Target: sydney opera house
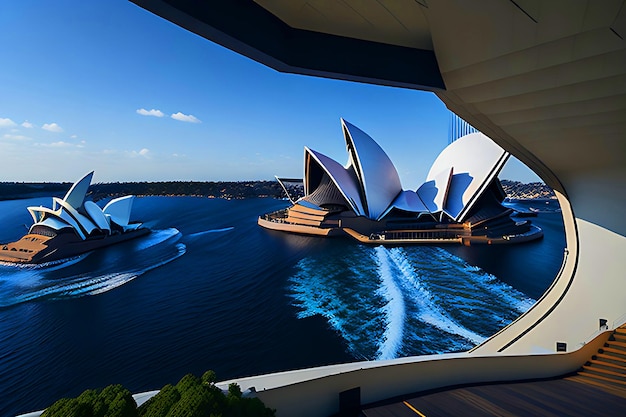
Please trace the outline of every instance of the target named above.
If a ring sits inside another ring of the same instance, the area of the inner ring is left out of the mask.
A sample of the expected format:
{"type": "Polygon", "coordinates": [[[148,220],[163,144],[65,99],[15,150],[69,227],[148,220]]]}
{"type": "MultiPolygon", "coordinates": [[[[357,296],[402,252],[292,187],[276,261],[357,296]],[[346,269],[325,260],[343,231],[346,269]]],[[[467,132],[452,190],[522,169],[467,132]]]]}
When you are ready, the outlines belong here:
{"type": "Polygon", "coordinates": [[[483,134],[477,132],[462,137],[448,145],[435,160],[424,183],[416,190],[403,190],[397,170],[385,151],[368,135],[357,127],[342,119],[341,123],[349,162],[344,166],[320,152],[305,147],[304,156],[304,195],[289,208],[259,217],[258,224],[268,229],[313,235],[330,236],[347,234],[364,243],[386,244],[427,243],[495,244],[522,242],[542,237],[542,231],[528,220],[518,221],[511,218],[513,210],[502,205],[505,195],[497,176],[510,155],[483,134]]]}
{"type": "Polygon", "coordinates": [[[15,242],[0,245],[0,262],[32,264],[50,262],[71,257],[106,246],[147,234],[149,229],[142,227],[141,223],[130,222],[131,213],[134,196],[129,195],[114,199],[101,208],[94,202],[85,198],[93,176],[93,170],[73,184],[62,200],[53,196],[53,208],[41,207],[27,207],[34,222],[25,236],[15,242]]]}

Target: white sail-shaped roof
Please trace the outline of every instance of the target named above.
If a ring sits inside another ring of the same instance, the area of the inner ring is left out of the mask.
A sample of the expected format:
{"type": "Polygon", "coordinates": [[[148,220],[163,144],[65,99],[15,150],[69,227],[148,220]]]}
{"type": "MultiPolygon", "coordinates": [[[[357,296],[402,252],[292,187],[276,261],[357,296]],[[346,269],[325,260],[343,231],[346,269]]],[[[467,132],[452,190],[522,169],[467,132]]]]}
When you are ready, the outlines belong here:
{"type": "Polygon", "coordinates": [[[110,226],[107,219],[102,210],[97,204],[92,201],[84,201],[84,208],[86,212],[92,220],[100,229],[110,231],[110,226]]]}
{"type": "Polygon", "coordinates": [[[93,201],[85,201],[85,197],[91,182],[93,175],[92,171],[73,184],[62,200],[53,196],[53,209],[42,207],[27,207],[34,221],[31,230],[36,225],[46,226],[56,230],[71,227],[83,240],[95,231],[102,233],[111,233],[111,221],[120,226],[125,230],[137,229],[140,223],[129,225],[132,206],[134,196],[126,196],[111,200],[102,210],[93,201]]]}
{"type": "Polygon", "coordinates": [[[63,200],[73,207],[78,210],[82,207],[86,194],[91,183],[94,172],[92,170],[91,172],[82,177],[81,179],[74,183],[70,189],[66,194],[63,200]]]}
{"type": "Polygon", "coordinates": [[[429,213],[428,209],[419,197],[415,191],[409,190],[403,190],[396,198],[388,208],[383,214],[381,218],[387,215],[393,208],[409,212],[418,214],[425,213],[429,213]]]}
{"type": "Polygon", "coordinates": [[[359,186],[350,171],[334,160],[320,153],[305,147],[305,171],[304,176],[305,196],[311,194],[318,183],[319,179],[314,179],[315,171],[315,167],[318,167],[328,175],[354,212],[358,215],[364,215],[365,211],[361,199],[359,186]]]}
{"type": "Polygon", "coordinates": [[[442,171],[428,177],[427,181],[420,186],[416,193],[431,213],[441,212],[444,208],[447,200],[454,170],[454,167],[444,167],[442,171]]]}
{"type": "Polygon", "coordinates": [[[374,220],[380,220],[394,209],[420,214],[427,213],[440,215],[444,214],[457,222],[463,222],[481,196],[497,176],[510,155],[482,133],[473,133],[462,137],[446,147],[435,160],[424,183],[415,192],[402,190],[399,176],[395,167],[383,149],[368,134],[341,118],[345,142],[349,158],[345,166],[322,154],[305,147],[305,173],[304,177],[305,197],[317,204],[332,204],[344,199],[355,214],[374,220]]]}
{"type": "Polygon", "coordinates": [[[463,221],[480,196],[499,173],[508,159],[509,153],[503,149],[482,133],[473,133],[460,138],[445,148],[439,155],[433,164],[424,183],[417,192],[424,203],[433,213],[442,211],[459,223],[463,221]]]}
{"type": "MultiPolygon", "coordinates": [[[[61,207],[56,210],[54,210],[44,207],[27,207],[33,218],[40,219],[31,226],[30,230],[32,230],[34,226],[43,225],[59,230],[65,226],[57,228],[57,226],[65,224],[71,226],[82,239],[85,239],[86,237],[77,220],[61,207]],[[59,220],[50,222],[49,219],[56,219],[59,220]]],[[[62,200],[57,199],[57,203],[62,200]]]]}
{"type": "Polygon", "coordinates": [[[370,219],[379,220],[402,190],[400,179],[395,167],[386,153],[371,137],[361,130],[343,119],[341,119],[349,160],[346,168],[352,168],[360,182],[364,195],[366,214],[370,219]]]}
{"type": "Polygon", "coordinates": [[[61,213],[65,212],[71,216],[79,225],[86,235],[89,235],[97,226],[92,220],[85,216],[81,214],[65,200],[61,200],[56,197],[52,199],[60,206],[61,213]]]}
{"type": "Polygon", "coordinates": [[[102,210],[105,216],[117,224],[123,227],[128,226],[130,219],[131,212],[132,208],[132,204],[134,200],[134,196],[130,195],[118,198],[117,198],[110,201],[102,210]]]}

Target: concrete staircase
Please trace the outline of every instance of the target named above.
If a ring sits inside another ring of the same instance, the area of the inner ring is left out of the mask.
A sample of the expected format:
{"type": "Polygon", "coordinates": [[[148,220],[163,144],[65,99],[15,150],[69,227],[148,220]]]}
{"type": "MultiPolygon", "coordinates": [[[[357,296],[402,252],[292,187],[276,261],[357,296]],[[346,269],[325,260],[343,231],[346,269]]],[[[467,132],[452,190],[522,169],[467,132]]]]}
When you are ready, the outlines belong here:
{"type": "Polygon", "coordinates": [[[593,355],[591,359],[587,362],[582,367],[572,379],[578,381],[602,386],[608,388],[626,390],[626,324],[615,330],[603,347],[599,349],[597,354],[593,355]]]}

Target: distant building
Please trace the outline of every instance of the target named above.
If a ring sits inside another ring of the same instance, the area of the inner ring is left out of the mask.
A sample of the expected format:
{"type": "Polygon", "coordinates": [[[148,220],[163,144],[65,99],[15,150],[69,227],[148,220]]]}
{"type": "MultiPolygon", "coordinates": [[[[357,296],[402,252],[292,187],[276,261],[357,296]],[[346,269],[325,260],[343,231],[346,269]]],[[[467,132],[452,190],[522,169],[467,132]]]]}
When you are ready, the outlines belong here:
{"type": "Polygon", "coordinates": [[[463,136],[473,133],[480,132],[466,121],[454,113],[450,111],[450,119],[448,135],[448,144],[450,144],[458,139],[463,136]]]}
{"type": "MultiPolygon", "coordinates": [[[[349,160],[345,166],[320,153],[305,146],[304,153],[304,196],[296,200],[290,197],[294,206],[259,217],[258,224],[266,228],[296,233],[327,236],[347,234],[362,242],[389,243],[413,243],[456,242],[465,244],[480,243],[511,243],[541,237],[541,231],[528,221],[516,222],[510,217],[514,212],[501,204],[506,196],[497,177],[510,155],[480,132],[465,135],[446,147],[433,163],[426,180],[417,190],[403,190],[397,170],[383,149],[368,135],[357,127],[342,119],[341,123],[349,160]]],[[[287,193],[289,181],[277,178],[287,193]]]]}

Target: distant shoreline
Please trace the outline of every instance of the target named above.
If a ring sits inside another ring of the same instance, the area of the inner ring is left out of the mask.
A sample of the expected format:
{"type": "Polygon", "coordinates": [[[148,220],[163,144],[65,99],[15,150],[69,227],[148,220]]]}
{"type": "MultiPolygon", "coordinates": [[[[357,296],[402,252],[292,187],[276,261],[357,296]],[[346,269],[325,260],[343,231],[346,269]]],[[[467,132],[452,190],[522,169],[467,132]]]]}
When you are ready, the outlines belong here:
{"type": "MultiPolygon", "coordinates": [[[[87,195],[95,201],[107,198],[125,195],[148,196],[194,196],[210,198],[236,199],[255,198],[283,198],[284,192],[277,181],[204,182],[188,181],[163,181],[155,182],[100,183],[91,185],[87,195]]],[[[34,183],[0,182],[0,200],[8,200],[52,196],[62,196],[71,188],[72,183],[34,183]]]]}
{"type": "MultiPolygon", "coordinates": [[[[88,193],[89,197],[95,201],[124,195],[149,196],[191,196],[207,198],[237,199],[258,198],[285,198],[285,193],[277,181],[227,181],[209,182],[187,181],[133,182],[124,182],[92,184],[88,193]]],[[[0,201],[53,196],[62,197],[71,187],[72,183],[40,183],[18,182],[0,182],[0,201]]],[[[552,190],[543,183],[533,183],[525,184],[517,181],[501,180],[502,186],[509,200],[535,200],[540,199],[551,200],[556,198],[552,190]]]]}

